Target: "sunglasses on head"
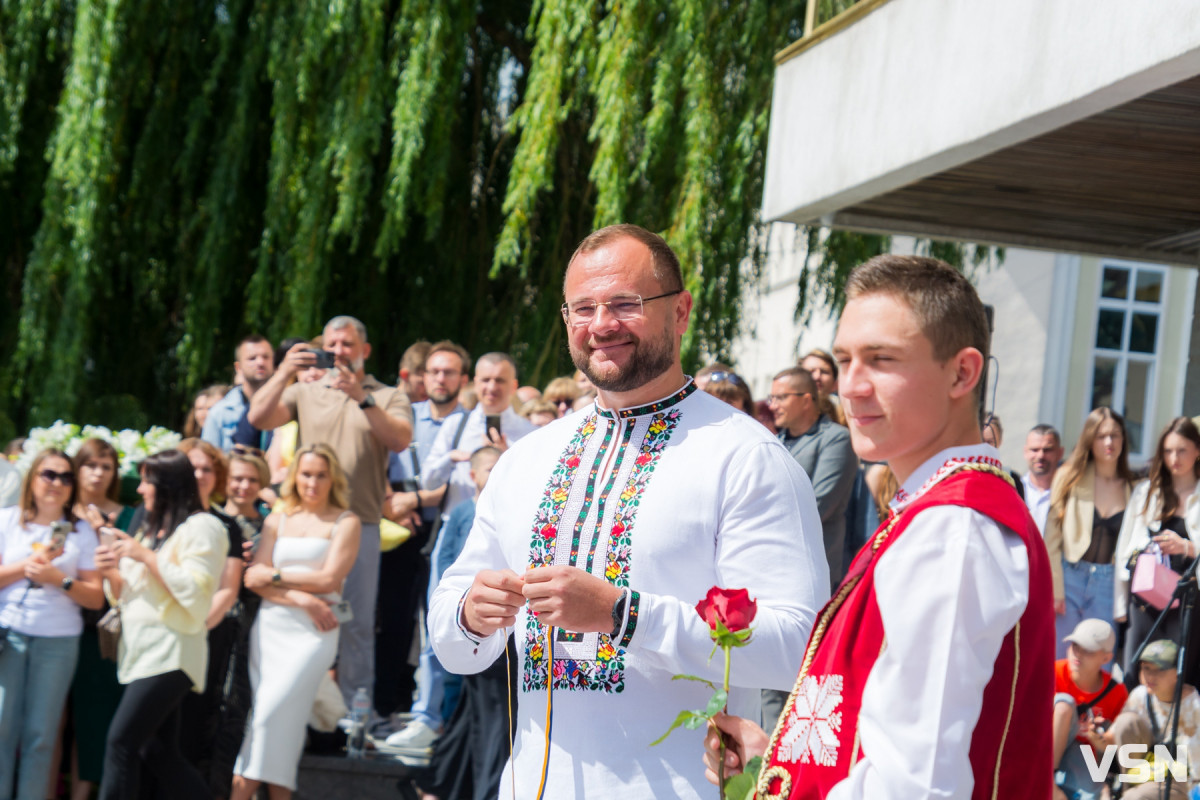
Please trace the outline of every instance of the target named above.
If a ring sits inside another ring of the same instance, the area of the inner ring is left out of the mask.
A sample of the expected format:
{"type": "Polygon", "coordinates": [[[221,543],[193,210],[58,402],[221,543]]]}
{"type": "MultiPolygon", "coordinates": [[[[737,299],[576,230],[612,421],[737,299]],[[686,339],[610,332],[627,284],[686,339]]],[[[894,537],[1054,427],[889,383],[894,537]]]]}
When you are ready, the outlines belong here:
{"type": "Polygon", "coordinates": [[[744,381],[737,375],[733,373],[722,371],[718,371],[708,374],[708,382],[713,383],[728,382],[736,386],[745,386],[744,381]]]}
{"type": "Polygon", "coordinates": [[[234,444],[232,448],[232,452],[242,455],[253,455],[261,458],[264,457],[264,451],[255,447],[243,444],[234,444]]]}
{"type": "Polygon", "coordinates": [[[48,483],[59,483],[64,486],[72,486],[74,482],[74,476],[72,472],[58,472],[48,469],[42,469],[37,474],[37,476],[48,483]]]}

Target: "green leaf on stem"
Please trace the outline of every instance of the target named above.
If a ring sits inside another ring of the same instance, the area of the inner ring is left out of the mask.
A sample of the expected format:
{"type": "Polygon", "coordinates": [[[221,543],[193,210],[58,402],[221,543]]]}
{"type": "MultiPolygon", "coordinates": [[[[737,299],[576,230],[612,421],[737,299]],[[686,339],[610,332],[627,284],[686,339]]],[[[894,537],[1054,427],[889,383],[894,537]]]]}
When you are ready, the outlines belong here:
{"type": "Polygon", "coordinates": [[[745,765],[744,771],[728,779],[724,786],[724,793],[727,800],[753,800],[758,774],[761,768],[762,758],[757,756],[745,765]]]}
{"type": "Polygon", "coordinates": [[[657,739],[651,742],[651,746],[658,745],[663,741],[677,728],[682,726],[688,729],[694,730],[708,723],[709,717],[705,716],[702,712],[686,710],[680,712],[666,732],[657,739]]]}
{"type": "Polygon", "coordinates": [[[703,683],[711,689],[715,691],[717,688],[713,682],[707,679],[694,675],[681,674],[672,676],[672,680],[686,680],[703,683]]]}
{"type": "Polygon", "coordinates": [[[719,689],[714,692],[707,705],[705,712],[707,719],[711,719],[717,713],[723,710],[727,704],[728,696],[727,692],[723,689],[719,689]]]}

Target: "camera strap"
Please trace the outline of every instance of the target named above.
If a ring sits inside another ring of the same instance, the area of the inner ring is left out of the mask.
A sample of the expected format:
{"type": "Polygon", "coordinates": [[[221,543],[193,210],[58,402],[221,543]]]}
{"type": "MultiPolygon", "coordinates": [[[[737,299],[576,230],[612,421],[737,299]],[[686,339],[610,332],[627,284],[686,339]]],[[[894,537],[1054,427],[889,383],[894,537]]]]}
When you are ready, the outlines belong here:
{"type": "Polygon", "coordinates": [[[1085,715],[1109,693],[1118,683],[1110,676],[1107,683],[1101,691],[1095,697],[1088,701],[1077,706],[1077,711],[1081,717],[1085,715]]]}

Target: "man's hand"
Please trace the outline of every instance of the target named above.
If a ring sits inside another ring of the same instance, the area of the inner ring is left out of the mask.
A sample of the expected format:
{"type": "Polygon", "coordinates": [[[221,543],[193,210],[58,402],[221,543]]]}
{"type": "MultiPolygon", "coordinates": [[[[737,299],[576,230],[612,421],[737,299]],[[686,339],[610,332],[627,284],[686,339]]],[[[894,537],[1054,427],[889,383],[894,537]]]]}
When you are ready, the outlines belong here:
{"type": "Polygon", "coordinates": [[[514,625],[516,614],[525,601],[522,578],[509,568],[501,571],[485,570],[477,574],[463,602],[463,622],[468,630],[483,637],[489,636],[498,630],[514,625]]]}
{"type": "Polygon", "coordinates": [[[363,388],[361,382],[356,374],[344,365],[339,363],[335,365],[336,373],[333,380],[332,387],[343,392],[355,402],[360,403],[364,400],[367,394],[363,388]]]}
{"type": "Polygon", "coordinates": [[[1053,602],[1054,607],[1054,611],[1056,615],[1061,616],[1065,615],[1066,608],[1065,605],[1065,598],[1063,599],[1055,599],[1053,602]]]}
{"type": "Polygon", "coordinates": [[[544,625],[557,627],[574,632],[611,632],[613,628],[612,607],[623,592],[618,587],[577,567],[558,565],[531,569],[524,575],[524,597],[529,600],[530,609],[544,625]]]}
{"type": "Polygon", "coordinates": [[[509,444],[506,436],[496,429],[485,430],[486,444],[494,447],[502,453],[508,449],[509,444]]]}
{"type": "Polygon", "coordinates": [[[708,729],[704,742],[705,749],[703,759],[705,766],[707,780],[714,785],[718,785],[718,768],[720,761],[720,738],[724,736],[726,744],[724,778],[728,778],[742,772],[745,764],[755,757],[764,755],[770,738],[763,729],[752,721],[718,712],[714,717],[708,729]]]}
{"type": "Polygon", "coordinates": [[[308,342],[301,342],[290,348],[276,373],[283,373],[284,377],[289,377],[314,366],[317,358],[315,354],[308,352],[312,347],[308,342]]]}

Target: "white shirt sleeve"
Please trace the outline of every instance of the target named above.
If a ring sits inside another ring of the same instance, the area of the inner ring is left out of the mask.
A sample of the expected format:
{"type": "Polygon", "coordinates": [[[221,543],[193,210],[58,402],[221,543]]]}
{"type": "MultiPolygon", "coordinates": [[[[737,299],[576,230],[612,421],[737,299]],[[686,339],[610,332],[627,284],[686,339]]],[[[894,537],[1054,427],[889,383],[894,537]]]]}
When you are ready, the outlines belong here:
{"type": "MultiPolygon", "coordinates": [[[[817,612],[829,598],[830,590],[819,513],[809,478],[784,448],[765,442],[748,450],[745,456],[728,470],[716,533],[715,550],[717,585],[733,588],[745,587],[758,604],[750,643],[736,655],[732,680],[736,686],[788,690],[793,685],[817,612]],[[763,480],[764,475],[787,476],[787,479],[763,480]]],[[[639,622],[630,643],[631,652],[664,672],[692,674],[720,680],[724,659],[712,657],[713,647],[708,628],[695,609],[697,599],[642,592],[639,622]]],[[[630,588],[638,590],[636,579],[630,588]]]]}
{"type": "Polygon", "coordinates": [[[1028,604],[1029,556],[1019,536],[979,513],[961,506],[938,506],[921,511],[899,540],[882,556],[875,573],[876,597],[885,633],[885,647],[869,675],[864,688],[859,726],[863,757],[828,796],[829,800],[970,797],[974,780],[968,752],[981,709],[984,688],[989,681],[1004,638],[1015,625],[1028,604]]]}
{"type": "Polygon", "coordinates": [[[448,455],[452,449],[451,445],[461,423],[461,418],[456,414],[452,414],[443,422],[422,466],[421,477],[421,487],[428,490],[440,488],[448,481],[455,465],[448,455]]]}
{"type": "Polygon", "coordinates": [[[431,643],[440,663],[449,671],[458,674],[473,674],[488,668],[504,650],[508,631],[502,630],[481,640],[462,627],[460,616],[460,602],[471,585],[476,574],[483,570],[503,569],[509,565],[497,537],[493,522],[497,514],[493,501],[495,493],[489,483],[478,498],[474,523],[460,554],[440,578],[431,599],[427,623],[431,643]]]}

